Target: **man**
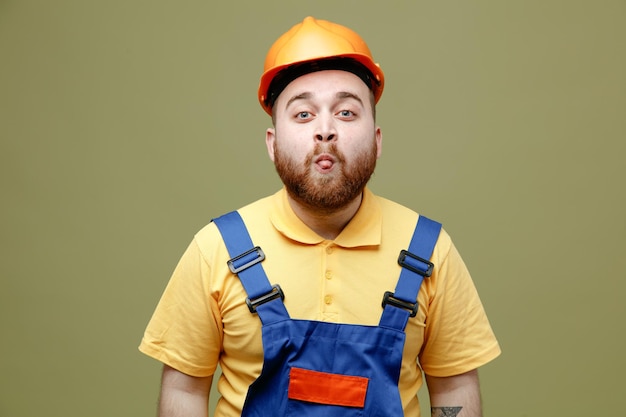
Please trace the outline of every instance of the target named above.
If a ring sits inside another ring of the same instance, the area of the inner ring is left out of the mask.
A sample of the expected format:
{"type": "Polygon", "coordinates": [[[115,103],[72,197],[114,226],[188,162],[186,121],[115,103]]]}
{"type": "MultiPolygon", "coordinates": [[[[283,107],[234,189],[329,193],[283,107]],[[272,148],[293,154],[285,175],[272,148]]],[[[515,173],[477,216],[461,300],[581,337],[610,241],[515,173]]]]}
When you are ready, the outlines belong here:
{"type": "Polygon", "coordinates": [[[259,90],[260,104],[272,118],[273,126],[266,131],[266,147],[285,188],[207,225],[196,236],[181,259],[146,330],[140,350],[164,363],[159,410],[159,416],[206,416],[209,391],[218,364],[222,370],[216,416],[361,416],[420,416],[417,394],[424,370],[434,416],[480,417],[481,407],[477,369],[501,353],[471,279],[450,238],[440,226],[409,209],[373,194],[366,186],[381,153],[382,130],[375,123],[375,105],[384,90],[384,76],[361,37],[346,27],[309,17],[279,38],[268,52],[259,90]]]}

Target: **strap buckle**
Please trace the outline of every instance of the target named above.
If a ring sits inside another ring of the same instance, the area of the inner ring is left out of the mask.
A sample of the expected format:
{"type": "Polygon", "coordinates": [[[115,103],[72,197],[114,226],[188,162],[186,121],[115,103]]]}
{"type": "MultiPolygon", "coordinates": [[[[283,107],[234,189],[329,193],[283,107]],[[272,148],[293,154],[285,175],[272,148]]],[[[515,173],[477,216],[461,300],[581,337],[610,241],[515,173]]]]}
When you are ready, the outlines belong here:
{"type": "Polygon", "coordinates": [[[430,261],[413,254],[405,250],[401,250],[398,260],[398,264],[403,267],[422,276],[427,278],[431,276],[434,268],[434,264],[430,261]]]}
{"type": "Polygon", "coordinates": [[[384,295],[382,305],[383,309],[388,304],[400,308],[405,309],[410,311],[410,317],[416,317],[418,310],[418,302],[413,303],[407,302],[403,300],[396,298],[394,293],[387,291],[384,295]]]}
{"type": "Polygon", "coordinates": [[[251,313],[256,313],[256,308],[261,305],[278,298],[284,301],[284,294],[282,290],[278,284],[274,284],[271,291],[256,298],[252,300],[248,297],[245,301],[251,313]]]}
{"type": "Polygon", "coordinates": [[[258,263],[263,261],[265,258],[265,254],[258,245],[256,247],[245,252],[227,261],[228,266],[230,270],[234,275],[258,263]]]}

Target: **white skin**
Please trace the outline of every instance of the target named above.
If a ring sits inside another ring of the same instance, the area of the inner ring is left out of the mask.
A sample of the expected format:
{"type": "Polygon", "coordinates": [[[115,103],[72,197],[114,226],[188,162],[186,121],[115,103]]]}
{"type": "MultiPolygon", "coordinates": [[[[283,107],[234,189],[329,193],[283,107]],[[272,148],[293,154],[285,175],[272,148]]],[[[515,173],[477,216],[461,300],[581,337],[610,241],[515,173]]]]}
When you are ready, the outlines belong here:
{"type": "MultiPolygon", "coordinates": [[[[326,190],[335,190],[350,172],[358,170],[361,160],[381,157],[382,130],[375,123],[371,102],[371,94],[367,86],[356,76],[347,72],[334,70],[311,73],[298,78],[289,84],[281,93],[274,106],[275,127],[266,130],[266,144],[270,159],[276,163],[278,152],[284,162],[293,162],[292,168],[310,179],[312,189],[323,196],[326,190]],[[333,152],[321,151],[332,147],[333,152]]],[[[196,377],[185,374],[164,364],[158,415],[162,417],[206,417],[212,377],[196,377]]],[[[464,374],[447,377],[426,376],[434,416],[481,417],[480,393],[477,372],[474,370],[464,374]]],[[[313,230],[325,239],[334,239],[356,213],[361,203],[362,194],[358,192],[354,195],[346,193],[347,198],[342,204],[317,208],[309,201],[302,200],[289,194],[289,203],[298,217],[313,230]]]]}
{"type": "MultiPolygon", "coordinates": [[[[291,162],[309,178],[315,193],[333,195],[348,176],[367,165],[364,160],[374,163],[381,156],[382,142],[381,128],[375,125],[370,90],[362,80],[353,74],[345,71],[330,70],[306,74],[291,82],[281,93],[273,108],[275,127],[266,130],[266,144],[270,159],[280,168],[277,159],[278,147],[282,157],[291,162]],[[330,149],[336,149],[335,155],[330,149]]],[[[340,202],[340,206],[326,207],[299,199],[292,193],[288,193],[290,205],[301,220],[321,236],[332,240],[337,236],[358,210],[362,196],[360,190],[352,190],[358,192],[348,200],[340,202]]],[[[371,173],[361,173],[366,182],[371,173]]]]}

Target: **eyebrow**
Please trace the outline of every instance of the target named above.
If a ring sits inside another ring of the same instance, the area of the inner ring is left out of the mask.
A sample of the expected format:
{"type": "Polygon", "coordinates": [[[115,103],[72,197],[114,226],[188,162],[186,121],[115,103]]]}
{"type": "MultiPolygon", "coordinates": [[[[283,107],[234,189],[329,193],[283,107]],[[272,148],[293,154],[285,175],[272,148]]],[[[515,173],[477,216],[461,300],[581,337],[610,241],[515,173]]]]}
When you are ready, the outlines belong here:
{"type": "Polygon", "coordinates": [[[312,94],[308,92],[306,92],[294,96],[288,100],[285,106],[285,108],[287,108],[294,102],[300,100],[305,100],[311,98],[312,94]]]}
{"type": "MultiPolygon", "coordinates": [[[[363,102],[359,96],[353,93],[346,91],[341,91],[336,94],[336,98],[341,99],[353,99],[357,101],[363,106],[363,102]]],[[[305,93],[298,94],[289,99],[284,107],[287,108],[294,102],[300,100],[306,100],[312,98],[312,93],[308,92],[303,92],[305,93]]]]}
{"type": "Polygon", "coordinates": [[[344,91],[337,93],[337,98],[344,99],[349,98],[353,99],[357,101],[363,106],[363,102],[359,96],[350,92],[344,91]]]}

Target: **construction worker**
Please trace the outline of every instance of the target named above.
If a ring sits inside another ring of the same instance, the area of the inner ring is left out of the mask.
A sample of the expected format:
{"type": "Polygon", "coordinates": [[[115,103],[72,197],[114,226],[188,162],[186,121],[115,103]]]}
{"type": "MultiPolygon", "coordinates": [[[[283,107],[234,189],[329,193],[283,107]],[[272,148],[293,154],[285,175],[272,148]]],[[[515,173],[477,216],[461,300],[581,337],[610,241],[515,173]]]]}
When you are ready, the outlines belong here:
{"type": "MultiPolygon", "coordinates": [[[[218,218],[199,231],[179,262],[145,332],[139,350],[164,363],[159,410],[159,416],[206,416],[209,393],[215,371],[221,367],[215,416],[420,416],[417,394],[425,375],[433,416],[475,417],[482,415],[477,368],[499,356],[500,349],[471,278],[450,237],[439,223],[371,192],[367,185],[381,154],[382,132],[375,122],[375,109],[384,89],[384,75],[365,42],[354,31],[334,23],[308,17],[280,37],[268,51],[258,93],[260,105],[271,116],[273,126],[266,131],[267,150],[285,187],[278,192],[218,218]]],[[[407,192],[422,192],[411,184],[407,184],[407,192]]]]}

